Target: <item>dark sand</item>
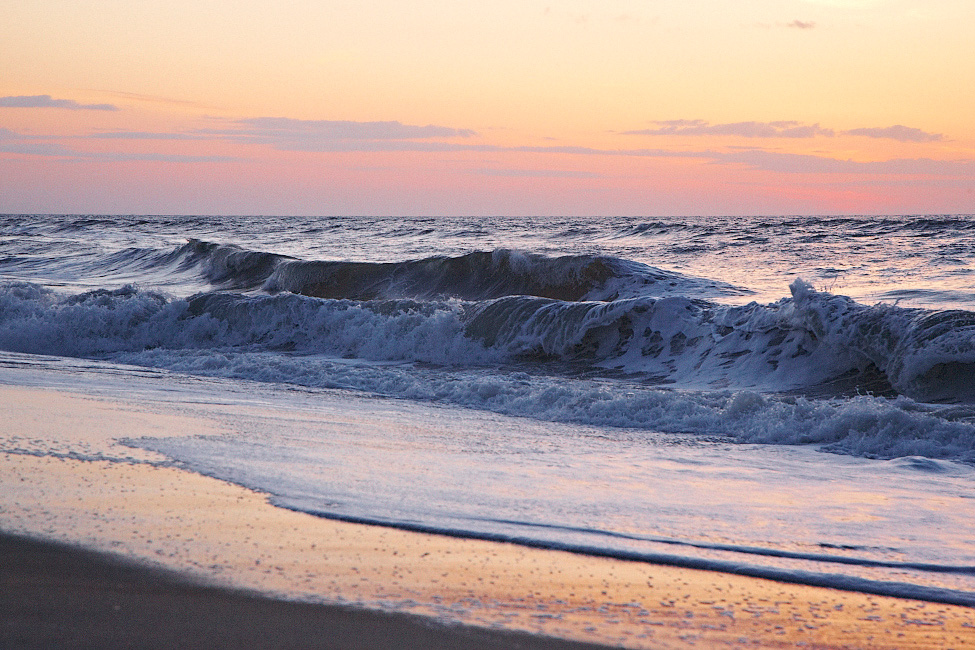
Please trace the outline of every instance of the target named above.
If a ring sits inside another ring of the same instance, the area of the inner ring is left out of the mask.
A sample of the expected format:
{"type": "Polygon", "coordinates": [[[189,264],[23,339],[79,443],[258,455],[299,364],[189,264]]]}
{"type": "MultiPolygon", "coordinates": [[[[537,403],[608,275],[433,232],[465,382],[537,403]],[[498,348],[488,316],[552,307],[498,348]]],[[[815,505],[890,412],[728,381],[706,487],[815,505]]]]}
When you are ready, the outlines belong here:
{"type": "Polygon", "coordinates": [[[279,601],[244,592],[197,585],[174,574],[146,568],[83,549],[11,535],[0,535],[0,648],[183,648],[478,649],[580,649],[605,647],[520,633],[463,626],[444,626],[422,617],[341,607],[279,601]]]}

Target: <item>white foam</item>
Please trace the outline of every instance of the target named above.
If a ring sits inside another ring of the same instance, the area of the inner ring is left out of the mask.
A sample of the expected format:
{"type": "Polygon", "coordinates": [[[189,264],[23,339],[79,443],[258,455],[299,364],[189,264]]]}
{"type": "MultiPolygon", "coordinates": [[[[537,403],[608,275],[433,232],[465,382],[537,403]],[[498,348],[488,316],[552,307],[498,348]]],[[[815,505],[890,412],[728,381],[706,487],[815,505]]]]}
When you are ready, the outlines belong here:
{"type": "Polygon", "coordinates": [[[737,441],[821,445],[832,451],[875,457],[918,456],[975,461],[975,438],[971,414],[947,413],[903,397],[888,399],[866,396],[820,400],[777,396],[769,392],[816,383],[870,361],[891,374],[896,387],[915,385],[920,380],[906,369],[942,358],[951,341],[960,347],[950,359],[966,360],[965,332],[954,328],[950,319],[935,322],[947,330],[919,326],[916,312],[862,307],[848,300],[796,287],[796,298],[768,306],[720,307],[684,298],[625,300],[603,303],[570,303],[521,296],[483,303],[392,301],[355,302],[317,299],[289,294],[263,296],[211,293],[181,301],[131,287],[64,297],[31,284],[11,284],[0,290],[0,348],[21,352],[103,358],[198,373],[310,386],[339,386],[403,397],[434,400],[538,419],[730,436],[737,441]],[[586,379],[596,367],[619,367],[639,374],[630,379],[586,379]],[[397,367],[332,362],[337,358],[408,363],[397,367]],[[547,371],[551,359],[570,363],[555,377],[547,371]],[[673,382],[674,391],[653,386],[648,377],[673,382]],[[925,358],[925,345],[936,351],[925,358]],[[877,323],[883,336],[873,337],[877,323]]]}
{"type": "Polygon", "coordinates": [[[394,366],[363,363],[338,363],[322,357],[290,357],[265,353],[154,350],[116,355],[117,361],[206,375],[325,388],[344,388],[408,399],[441,402],[539,420],[723,437],[742,443],[814,445],[826,451],[877,458],[920,456],[975,463],[975,418],[947,420],[939,416],[939,409],[902,397],[893,400],[866,396],[849,399],[820,400],[759,394],[751,391],[696,391],[667,389],[620,381],[597,381],[488,370],[451,370],[404,365],[394,366]]]}

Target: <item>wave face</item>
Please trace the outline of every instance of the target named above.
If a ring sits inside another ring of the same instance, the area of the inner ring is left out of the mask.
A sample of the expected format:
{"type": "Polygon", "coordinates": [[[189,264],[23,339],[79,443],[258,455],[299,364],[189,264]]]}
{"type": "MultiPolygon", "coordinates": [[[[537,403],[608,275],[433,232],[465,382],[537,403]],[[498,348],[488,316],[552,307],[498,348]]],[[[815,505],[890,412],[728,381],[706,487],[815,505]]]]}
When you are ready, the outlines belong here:
{"type": "Polygon", "coordinates": [[[380,264],[345,262],[289,262],[279,266],[263,287],[270,292],[284,291],[325,298],[368,300],[388,298],[434,298],[453,297],[469,300],[483,300],[513,295],[528,295],[570,301],[608,298],[607,282],[625,277],[642,280],[645,285],[675,281],[679,276],[606,257],[576,256],[553,258],[502,250],[491,252],[477,252],[457,257],[435,257],[409,262],[380,264]]]}
{"type": "Polygon", "coordinates": [[[160,256],[150,263],[168,265],[175,257],[181,269],[195,268],[211,284],[225,289],[260,290],[270,293],[287,292],[322,298],[358,300],[394,299],[399,298],[485,300],[507,296],[526,295],[568,301],[591,300],[610,300],[638,295],[662,295],[692,292],[713,295],[747,293],[725,283],[692,278],[639,263],[607,256],[579,255],[552,257],[503,249],[486,252],[474,252],[454,257],[438,256],[403,262],[306,261],[276,254],[250,251],[234,246],[192,240],[169,254],[160,256]]]}

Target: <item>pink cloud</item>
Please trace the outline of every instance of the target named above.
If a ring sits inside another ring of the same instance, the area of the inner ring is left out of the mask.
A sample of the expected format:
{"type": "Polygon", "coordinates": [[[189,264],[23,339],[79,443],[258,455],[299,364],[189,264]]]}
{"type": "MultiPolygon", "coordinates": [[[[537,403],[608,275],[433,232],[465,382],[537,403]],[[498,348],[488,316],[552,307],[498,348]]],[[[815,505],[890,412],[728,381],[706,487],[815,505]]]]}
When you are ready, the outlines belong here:
{"type": "Polygon", "coordinates": [[[849,130],[843,133],[850,135],[864,136],[874,138],[884,138],[896,140],[902,142],[927,142],[940,141],[945,139],[944,134],[929,133],[916,128],[899,125],[882,128],[861,128],[849,130]]]}
{"type": "Polygon", "coordinates": [[[53,108],[73,110],[88,110],[119,111],[118,107],[112,104],[83,104],[67,99],[55,99],[48,95],[34,95],[32,96],[12,96],[0,97],[0,107],[9,108],[53,108]]]}
{"type": "Polygon", "coordinates": [[[623,135],[668,135],[691,136],[733,136],[753,138],[809,138],[819,136],[832,136],[836,133],[831,129],[824,128],[817,124],[808,125],[793,121],[758,122],[752,121],[718,124],[711,124],[703,120],[673,120],[669,121],[656,121],[657,127],[652,129],[624,131],[623,135]]]}

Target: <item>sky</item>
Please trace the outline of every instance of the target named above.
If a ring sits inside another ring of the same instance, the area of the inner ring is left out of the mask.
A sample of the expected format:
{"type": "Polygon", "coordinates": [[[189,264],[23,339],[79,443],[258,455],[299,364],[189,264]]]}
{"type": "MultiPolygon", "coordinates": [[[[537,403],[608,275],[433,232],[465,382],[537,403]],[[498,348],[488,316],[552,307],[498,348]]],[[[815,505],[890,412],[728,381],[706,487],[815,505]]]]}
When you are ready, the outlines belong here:
{"type": "Polygon", "coordinates": [[[367,215],[675,215],[975,213],[975,3],[970,0],[616,0],[582,1],[493,0],[489,2],[358,0],[21,0],[0,5],[0,213],[367,215]]]}

